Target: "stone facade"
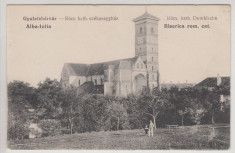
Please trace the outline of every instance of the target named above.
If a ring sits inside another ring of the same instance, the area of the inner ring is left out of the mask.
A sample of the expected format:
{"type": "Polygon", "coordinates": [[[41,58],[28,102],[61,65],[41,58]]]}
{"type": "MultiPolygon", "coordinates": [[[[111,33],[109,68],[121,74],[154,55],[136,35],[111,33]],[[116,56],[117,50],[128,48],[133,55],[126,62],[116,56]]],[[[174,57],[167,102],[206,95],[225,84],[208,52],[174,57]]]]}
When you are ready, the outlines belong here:
{"type": "Polygon", "coordinates": [[[139,17],[133,20],[135,23],[135,56],[140,56],[145,64],[146,64],[148,74],[149,86],[150,88],[157,87],[159,84],[159,71],[158,52],[158,23],[159,19],[151,15],[146,12],[146,13],[139,17]]]}
{"type": "Polygon", "coordinates": [[[129,94],[135,94],[139,93],[143,88],[147,86],[151,89],[160,86],[159,81],[159,73],[158,50],[158,23],[159,19],[153,16],[146,12],[146,13],[139,17],[133,20],[135,24],[135,57],[131,58],[124,59],[106,62],[101,63],[89,64],[65,63],[61,75],[61,83],[63,88],[68,88],[71,86],[79,87],[88,82],[92,82],[96,86],[103,85],[103,94],[106,95],[118,96],[125,97],[129,94]]]}

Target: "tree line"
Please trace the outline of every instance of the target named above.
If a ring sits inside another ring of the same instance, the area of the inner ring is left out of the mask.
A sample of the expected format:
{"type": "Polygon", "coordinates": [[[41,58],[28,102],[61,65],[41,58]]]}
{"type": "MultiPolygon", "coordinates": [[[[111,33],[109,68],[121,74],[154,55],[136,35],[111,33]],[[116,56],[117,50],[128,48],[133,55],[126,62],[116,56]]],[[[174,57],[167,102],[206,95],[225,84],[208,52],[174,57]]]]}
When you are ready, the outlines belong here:
{"type": "Polygon", "coordinates": [[[20,81],[13,81],[8,84],[8,139],[25,139],[29,134],[30,130],[29,125],[33,123],[40,127],[43,131],[33,131],[38,137],[52,136],[62,134],[69,134],[96,131],[104,131],[130,129],[137,129],[142,128],[152,120],[156,127],[162,128],[169,124],[185,125],[206,124],[213,124],[216,122],[230,123],[229,108],[224,109],[220,100],[219,94],[230,94],[230,87],[220,86],[211,91],[206,89],[199,90],[194,88],[179,89],[175,87],[168,90],[166,89],[159,90],[155,87],[152,91],[145,87],[139,95],[130,95],[126,98],[114,97],[99,95],[94,95],[79,91],[74,86],[67,90],[63,90],[60,84],[57,80],[52,80],[48,78],[44,81],[39,83],[37,88],[30,86],[30,84],[20,81]]]}

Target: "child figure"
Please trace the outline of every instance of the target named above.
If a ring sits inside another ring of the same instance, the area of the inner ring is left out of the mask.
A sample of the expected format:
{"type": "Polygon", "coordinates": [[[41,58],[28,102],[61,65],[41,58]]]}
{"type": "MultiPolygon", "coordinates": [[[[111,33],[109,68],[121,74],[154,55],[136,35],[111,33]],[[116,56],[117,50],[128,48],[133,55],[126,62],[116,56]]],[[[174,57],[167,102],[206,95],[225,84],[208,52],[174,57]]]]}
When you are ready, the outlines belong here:
{"type": "Polygon", "coordinates": [[[148,133],[148,131],[149,129],[147,124],[144,129],[145,131],[146,136],[148,133]]]}

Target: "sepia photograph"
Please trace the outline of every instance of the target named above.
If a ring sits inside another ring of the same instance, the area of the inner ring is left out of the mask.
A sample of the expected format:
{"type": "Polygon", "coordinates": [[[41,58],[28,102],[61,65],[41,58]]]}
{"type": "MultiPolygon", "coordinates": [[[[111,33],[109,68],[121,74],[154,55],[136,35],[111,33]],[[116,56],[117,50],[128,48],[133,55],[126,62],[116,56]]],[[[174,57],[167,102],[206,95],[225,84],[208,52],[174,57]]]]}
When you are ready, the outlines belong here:
{"type": "Polygon", "coordinates": [[[12,150],[210,150],[231,150],[230,133],[230,81],[231,59],[231,5],[15,5],[6,6],[6,30],[7,108],[7,149],[12,150]]]}

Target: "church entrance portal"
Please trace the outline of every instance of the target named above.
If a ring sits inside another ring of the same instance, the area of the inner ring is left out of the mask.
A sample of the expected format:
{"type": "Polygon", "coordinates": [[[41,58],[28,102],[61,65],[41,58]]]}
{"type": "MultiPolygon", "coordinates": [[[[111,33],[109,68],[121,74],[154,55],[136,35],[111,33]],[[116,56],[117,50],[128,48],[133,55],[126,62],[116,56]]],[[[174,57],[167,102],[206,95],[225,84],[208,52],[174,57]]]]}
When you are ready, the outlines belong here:
{"type": "Polygon", "coordinates": [[[140,93],[141,92],[143,88],[147,86],[147,81],[144,75],[143,74],[139,74],[135,76],[134,81],[134,90],[136,93],[140,93]]]}

